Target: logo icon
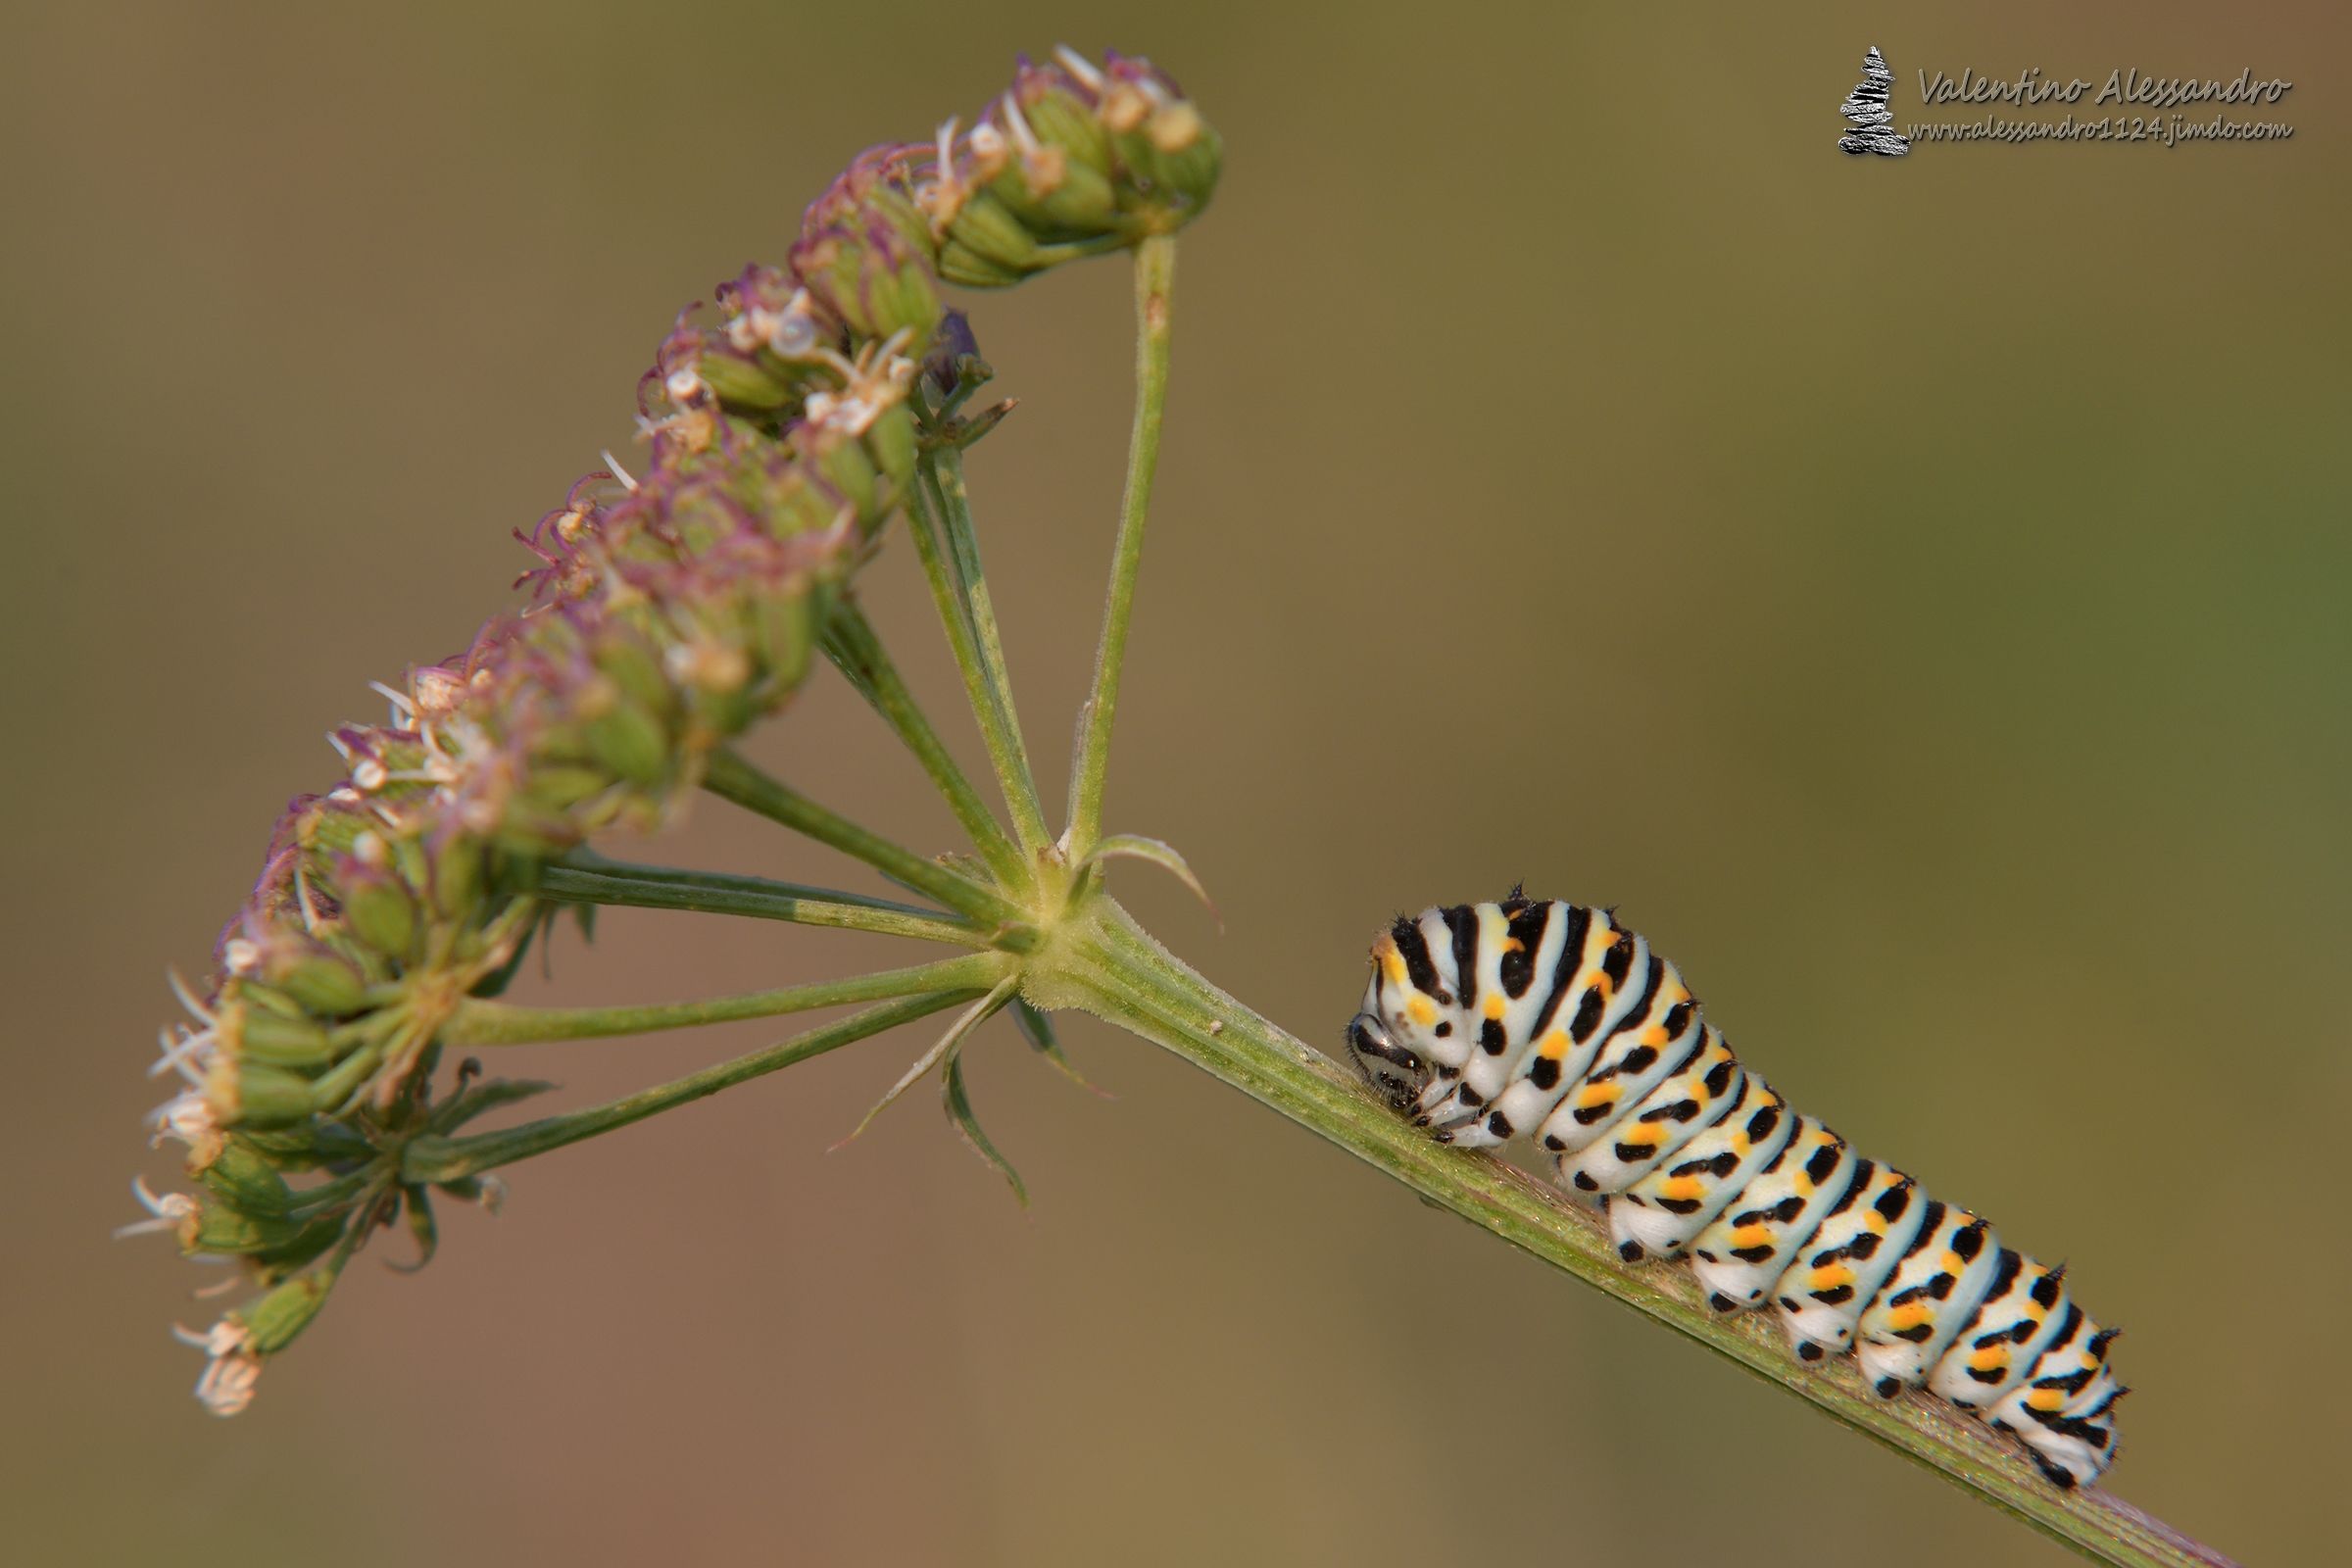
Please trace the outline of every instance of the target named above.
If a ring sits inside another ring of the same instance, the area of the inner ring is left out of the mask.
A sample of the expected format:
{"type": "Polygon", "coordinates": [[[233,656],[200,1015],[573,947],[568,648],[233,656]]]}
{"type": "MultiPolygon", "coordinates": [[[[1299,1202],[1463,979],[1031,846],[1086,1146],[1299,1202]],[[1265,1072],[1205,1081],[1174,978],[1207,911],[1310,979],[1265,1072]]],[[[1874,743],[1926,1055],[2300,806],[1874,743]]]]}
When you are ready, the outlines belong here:
{"type": "Polygon", "coordinates": [[[1888,106],[1893,75],[1878,47],[1869,47],[1862,66],[1863,78],[1838,107],[1849,126],[1848,132],[1838,138],[1838,146],[1847,155],[1906,156],[1910,140],[1893,129],[1893,117],[1888,106]]]}

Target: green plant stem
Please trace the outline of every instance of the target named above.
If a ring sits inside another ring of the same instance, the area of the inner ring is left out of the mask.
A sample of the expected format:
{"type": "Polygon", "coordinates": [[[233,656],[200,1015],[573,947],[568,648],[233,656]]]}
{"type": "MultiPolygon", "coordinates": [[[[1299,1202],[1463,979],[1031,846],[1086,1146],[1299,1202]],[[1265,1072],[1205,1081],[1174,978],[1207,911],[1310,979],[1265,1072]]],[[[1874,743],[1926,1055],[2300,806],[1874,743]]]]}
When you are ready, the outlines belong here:
{"type": "Polygon", "coordinates": [[[1007,887],[1026,887],[1031,874],[1028,862],[945,748],[855,600],[845,598],[834,610],[823,644],[828,657],[893,729],[930,776],[979,853],[1007,887]]]}
{"type": "Polygon", "coordinates": [[[1618,1261],[1603,1224],[1547,1185],[1493,1157],[1439,1146],[1374,1098],[1348,1072],[1209,984],[1142,931],[1116,904],[1101,896],[1029,964],[1024,994],[1039,1006],[1082,1007],[1193,1062],[1447,1209],[1725,1356],[2091,1558],[2121,1568],[2216,1568],[2230,1561],[2097,1490],[2062,1494],[2045,1483],[2016,1451],[1941,1402],[1916,1394],[1884,1402],[1868,1392],[1849,1363],[1808,1369],[1788,1354],[1773,1325],[1759,1314],[1716,1315],[1688,1268],[1667,1263],[1629,1268],[1618,1261]]]}
{"type": "Polygon", "coordinates": [[[1033,857],[1049,846],[1049,835],[1021,727],[993,600],[982,562],[962,467],[962,449],[952,445],[926,455],[921,461],[939,507],[949,548],[949,559],[959,594],[968,609],[975,637],[975,651],[998,701],[1018,770],[1020,787],[1011,805],[1023,845],[1033,857]]]}
{"type": "Polygon", "coordinates": [[[729,996],[643,1005],[538,1007],[475,998],[464,1000],[439,1032],[442,1043],[456,1050],[626,1035],[749,1019],[952,989],[994,985],[1008,972],[1009,958],[993,953],[973,955],[836,981],[824,981],[729,996]]]}
{"type": "Polygon", "coordinates": [[[976,948],[986,946],[986,935],[971,922],[938,911],[838,890],[810,887],[739,874],[635,864],[574,854],[573,862],[544,867],[532,892],[550,902],[683,910],[780,920],[807,925],[862,931],[976,948]]]}
{"type": "Polygon", "coordinates": [[[713,794],[858,858],[897,881],[978,922],[1008,931],[1027,926],[1027,912],[992,888],[922,858],[852,822],[760,771],[732,751],[722,749],[710,756],[703,785],[713,794]]]}
{"type": "Polygon", "coordinates": [[[1073,764],[1068,830],[1062,848],[1073,861],[1087,855],[1100,836],[1104,783],[1147,517],[1155,474],[1168,377],[1176,244],[1172,236],[1155,236],[1137,247],[1135,281],[1137,318],[1136,401],[1119,525],[1091,695],[1085,708],[1079,754],[1073,764]]]}
{"type": "MultiPolygon", "coordinates": [[[[987,605],[984,583],[978,601],[957,564],[961,553],[954,543],[949,504],[940,480],[940,459],[960,456],[951,447],[925,454],[917,464],[916,481],[909,494],[909,531],[956,663],[1016,835],[1026,855],[1035,857],[1048,843],[1034,775],[1013,710],[1009,690],[1003,684],[1001,648],[993,662],[984,650],[996,642],[992,610],[987,637],[982,634],[978,612],[987,605]]],[[[964,531],[970,531],[968,506],[959,514],[964,531]]]]}
{"type": "Polygon", "coordinates": [[[983,988],[969,988],[922,994],[887,1003],[767,1048],[602,1105],[496,1131],[460,1138],[429,1136],[415,1139],[403,1150],[401,1181],[438,1183],[454,1181],[607,1132],[749,1080],[966,1002],[983,988]]]}

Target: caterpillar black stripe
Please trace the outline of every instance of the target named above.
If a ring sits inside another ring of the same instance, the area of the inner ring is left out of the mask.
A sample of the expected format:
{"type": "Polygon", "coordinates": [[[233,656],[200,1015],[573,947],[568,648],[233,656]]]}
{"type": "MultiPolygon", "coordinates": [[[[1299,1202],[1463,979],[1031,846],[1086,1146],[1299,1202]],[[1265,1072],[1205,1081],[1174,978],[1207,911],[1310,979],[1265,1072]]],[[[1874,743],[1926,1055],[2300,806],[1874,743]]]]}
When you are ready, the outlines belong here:
{"type": "Polygon", "coordinates": [[[1371,984],[1347,1035],[1349,1053],[1374,1088],[1444,1143],[1484,1148],[1525,1136],[1555,1159],[1560,1184],[1603,1211],[1625,1261],[1689,1256],[1716,1311],[1770,1308],[1805,1362],[1851,1350],[1880,1396],[1920,1386],[2021,1441],[2042,1475],[2062,1489],[2096,1480],[2116,1454],[2113,1407],[2125,1392],[2106,1363],[2115,1331],[2100,1329],[2071,1298],[2060,1268],[2049,1268],[2003,1245],[1984,1218],[1931,1198],[1910,1175],[1864,1157],[1740,1064],[1672,965],[1606,911],[1515,894],[1505,902],[1440,907],[1399,919],[1373,946],[1371,984]]]}

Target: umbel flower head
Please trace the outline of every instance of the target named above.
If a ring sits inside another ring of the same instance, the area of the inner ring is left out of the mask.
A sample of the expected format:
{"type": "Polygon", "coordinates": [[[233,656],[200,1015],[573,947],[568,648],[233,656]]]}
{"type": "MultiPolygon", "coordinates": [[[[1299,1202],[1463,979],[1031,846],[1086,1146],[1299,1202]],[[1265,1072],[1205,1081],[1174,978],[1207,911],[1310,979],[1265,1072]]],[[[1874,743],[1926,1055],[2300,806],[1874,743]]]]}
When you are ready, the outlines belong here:
{"type": "MultiPolygon", "coordinates": [[[[403,1216],[428,1255],[434,1235],[428,1184],[403,1179],[400,1150],[418,1135],[444,1133],[536,1086],[434,1086],[444,1027],[466,1000],[499,991],[551,911],[532,895],[540,866],[605,829],[656,830],[679,813],[714,749],[784,707],[804,680],[845,586],[910,487],[918,456],[916,368],[941,344],[975,366],[968,329],[941,302],[938,284],[1006,285],[1056,264],[1174,231],[1210,199],[1220,143],[1169,78],[1138,58],[1092,63],[1065,50],[1050,65],[1027,64],[963,136],[953,120],[929,142],[881,145],[859,156],[809,207],[784,266],[753,266],[717,287],[715,319],[683,313],[637,387],[640,427],[651,454],[641,478],[611,460],[518,538],[535,559],[513,609],[492,618],[466,649],[379,686],[389,716],[332,731],[344,775],[321,794],[296,796],[279,817],[254,889],[220,934],[207,984],[177,988],[188,1019],[164,1033],[153,1074],[177,1080],[177,1093],[151,1115],[155,1141],[180,1146],[189,1192],[135,1191],[148,1214],[122,1232],[170,1234],[187,1255],[232,1262],[259,1292],[187,1340],[207,1354],[197,1396],[223,1416],[250,1404],[262,1365],[313,1322],[348,1260],[375,1230],[403,1216]]],[[[436,1184],[443,1195],[485,1200],[498,1189],[471,1178],[436,1184]]]]}

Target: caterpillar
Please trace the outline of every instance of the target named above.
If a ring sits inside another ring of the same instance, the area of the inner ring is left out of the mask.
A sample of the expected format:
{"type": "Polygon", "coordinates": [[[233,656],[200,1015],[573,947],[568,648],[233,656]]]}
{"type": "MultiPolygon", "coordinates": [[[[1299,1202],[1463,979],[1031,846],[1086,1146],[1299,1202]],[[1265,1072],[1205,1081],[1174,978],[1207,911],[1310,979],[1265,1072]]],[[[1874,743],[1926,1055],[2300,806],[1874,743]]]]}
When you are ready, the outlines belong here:
{"type": "Polygon", "coordinates": [[[1372,977],[1346,1038],[1350,1057],[1376,1092],[1441,1142],[1477,1149],[1528,1137],[1555,1161],[1561,1186],[1603,1212],[1625,1262],[1689,1257],[1716,1312],[1770,1308],[1799,1360],[1815,1363],[1850,1350],[1880,1397],[1920,1387],[2021,1442],[2039,1473],[2061,1490],[2095,1481],[2116,1455],[2113,1406],[2126,1392],[2106,1363],[2117,1331],[2098,1327],[2070,1297],[2063,1274],[2002,1244],[1984,1218],[1931,1197],[1909,1174],[1859,1154],[1818,1119],[1796,1112],[1760,1075],[1743,1067],[1671,964],[1605,909],[1525,898],[1516,890],[1503,902],[1437,907],[1397,920],[1372,947],[1372,977]]]}

